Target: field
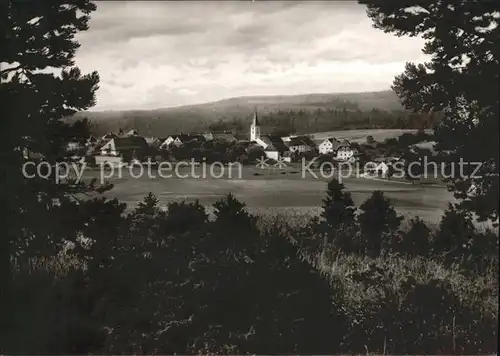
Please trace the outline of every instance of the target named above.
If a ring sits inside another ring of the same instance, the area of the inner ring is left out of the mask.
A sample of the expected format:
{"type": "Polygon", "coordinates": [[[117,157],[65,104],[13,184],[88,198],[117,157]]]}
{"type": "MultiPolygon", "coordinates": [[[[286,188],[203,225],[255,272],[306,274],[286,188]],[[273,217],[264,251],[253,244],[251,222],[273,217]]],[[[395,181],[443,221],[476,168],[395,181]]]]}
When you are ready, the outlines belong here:
{"type": "MultiPolygon", "coordinates": [[[[109,181],[114,184],[114,188],[105,194],[109,197],[115,197],[128,204],[129,208],[141,201],[148,192],[153,192],[164,206],[169,202],[183,200],[192,201],[199,199],[202,204],[209,206],[225,195],[231,192],[239,199],[247,204],[249,210],[254,212],[291,210],[303,214],[317,214],[325,193],[328,177],[321,177],[317,171],[318,179],[306,172],[303,178],[299,164],[282,170],[270,168],[262,169],[255,167],[243,167],[240,179],[236,166],[232,170],[232,179],[227,168],[223,178],[213,178],[208,174],[206,178],[194,178],[190,167],[179,170],[180,174],[191,175],[187,178],[174,177],[170,178],[151,178],[146,174],[139,178],[131,178],[128,168],[124,168],[120,178],[117,171],[109,181]]],[[[430,222],[438,222],[442,212],[453,198],[443,185],[412,185],[407,183],[375,180],[353,177],[343,179],[347,191],[351,192],[354,201],[358,206],[371,195],[374,190],[382,190],[400,213],[406,216],[419,216],[430,222]]],[[[99,178],[100,171],[85,172],[87,177],[93,176],[99,178]]],[[[201,168],[193,173],[202,175],[201,168]]],[[[133,175],[139,174],[134,170],[133,175]]]]}
{"type": "Polygon", "coordinates": [[[378,142],[383,142],[385,139],[398,137],[404,133],[414,133],[418,130],[410,129],[357,129],[355,130],[341,130],[337,131],[321,132],[312,134],[315,141],[321,141],[329,137],[334,137],[341,140],[346,139],[352,142],[356,142],[361,143],[366,142],[366,137],[370,135],[378,142]]]}

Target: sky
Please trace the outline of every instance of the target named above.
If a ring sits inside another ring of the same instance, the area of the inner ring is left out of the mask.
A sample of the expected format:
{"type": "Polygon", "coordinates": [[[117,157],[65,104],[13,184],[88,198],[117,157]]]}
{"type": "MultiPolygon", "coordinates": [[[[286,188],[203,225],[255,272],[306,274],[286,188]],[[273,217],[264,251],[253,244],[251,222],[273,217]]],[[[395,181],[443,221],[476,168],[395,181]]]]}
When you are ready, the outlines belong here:
{"type": "Polygon", "coordinates": [[[394,77],[402,72],[406,62],[423,62],[427,58],[422,54],[423,40],[419,38],[397,37],[374,28],[363,7],[354,1],[299,2],[295,1],[186,1],[178,2],[156,1],[96,1],[97,8],[89,23],[89,30],[78,34],[76,39],[82,44],[75,57],[76,64],[85,72],[98,71],[101,79],[95,110],[151,109],[207,102],[232,97],[258,95],[287,95],[313,93],[363,92],[389,89],[394,77]]]}

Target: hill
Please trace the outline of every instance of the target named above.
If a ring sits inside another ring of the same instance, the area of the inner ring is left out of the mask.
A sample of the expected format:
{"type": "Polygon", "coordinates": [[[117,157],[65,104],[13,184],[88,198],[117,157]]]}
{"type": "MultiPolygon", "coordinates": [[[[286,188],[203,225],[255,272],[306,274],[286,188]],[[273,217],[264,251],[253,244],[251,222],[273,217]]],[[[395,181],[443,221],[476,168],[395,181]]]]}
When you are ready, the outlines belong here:
{"type": "MultiPolygon", "coordinates": [[[[147,110],[107,111],[90,111],[77,113],[72,119],[89,118],[93,123],[96,134],[120,129],[136,128],[145,134],[166,135],[175,132],[205,130],[212,125],[236,120],[249,121],[255,106],[261,116],[272,115],[285,112],[292,113],[297,113],[308,118],[299,118],[305,120],[321,111],[330,114],[321,121],[329,121],[332,125],[335,121],[346,120],[346,111],[352,117],[355,113],[376,111],[393,112],[403,112],[403,109],[395,93],[391,91],[382,91],[378,92],[350,93],[312,94],[277,96],[251,96],[230,98],[207,103],[193,105],[147,110]],[[341,111],[344,114],[341,118],[337,112],[341,111]]],[[[333,125],[332,129],[338,128],[339,125],[333,125]]],[[[274,119],[271,125],[275,125],[274,119]]],[[[279,119],[285,115],[281,115],[279,119]]]]}

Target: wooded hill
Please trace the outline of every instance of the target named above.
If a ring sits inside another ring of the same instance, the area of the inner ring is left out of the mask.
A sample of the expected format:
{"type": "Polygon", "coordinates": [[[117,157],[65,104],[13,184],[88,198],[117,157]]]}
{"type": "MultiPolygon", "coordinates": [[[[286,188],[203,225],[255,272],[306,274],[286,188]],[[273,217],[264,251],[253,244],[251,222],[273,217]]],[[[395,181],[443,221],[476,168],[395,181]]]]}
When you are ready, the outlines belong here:
{"type": "Polygon", "coordinates": [[[247,133],[254,108],[257,108],[263,132],[308,132],[344,129],[369,128],[432,128],[437,118],[413,114],[404,110],[394,92],[390,91],[379,92],[326,94],[313,94],[282,96],[252,96],[231,98],[202,104],[147,110],[109,111],[93,111],[77,113],[72,119],[80,119],[86,117],[91,120],[95,134],[136,128],[144,135],[165,136],[174,133],[213,130],[231,130],[237,133],[247,133]]]}

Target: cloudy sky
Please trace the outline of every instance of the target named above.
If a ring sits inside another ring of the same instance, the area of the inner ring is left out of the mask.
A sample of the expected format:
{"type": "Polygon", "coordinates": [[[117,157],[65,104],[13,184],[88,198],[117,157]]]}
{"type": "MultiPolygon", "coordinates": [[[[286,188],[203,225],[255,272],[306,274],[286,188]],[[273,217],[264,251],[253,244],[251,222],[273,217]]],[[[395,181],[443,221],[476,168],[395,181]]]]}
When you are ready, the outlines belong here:
{"type": "Polygon", "coordinates": [[[107,2],[99,1],[90,21],[90,30],[78,35],[81,46],[76,58],[76,64],[86,72],[97,70],[102,77],[95,110],[150,109],[211,101],[234,96],[373,91],[389,89],[395,75],[402,72],[406,61],[420,62],[426,60],[421,51],[422,41],[417,38],[400,38],[373,28],[363,6],[354,1],[294,2],[209,1],[167,2],[155,1],[107,2]]]}

